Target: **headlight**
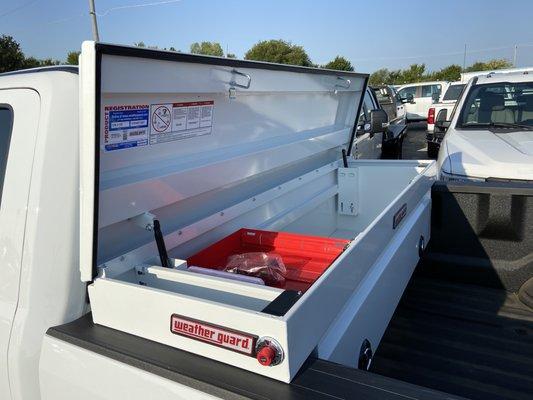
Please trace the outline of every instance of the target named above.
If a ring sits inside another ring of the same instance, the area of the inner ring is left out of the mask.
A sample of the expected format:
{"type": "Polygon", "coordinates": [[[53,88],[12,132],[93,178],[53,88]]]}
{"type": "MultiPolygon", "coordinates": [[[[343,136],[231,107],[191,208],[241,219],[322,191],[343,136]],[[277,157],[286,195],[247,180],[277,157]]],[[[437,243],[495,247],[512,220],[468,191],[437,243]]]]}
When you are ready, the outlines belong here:
{"type": "Polygon", "coordinates": [[[442,170],[440,172],[440,179],[444,181],[466,182],[485,182],[486,180],[485,178],[481,178],[477,177],[461,175],[448,173],[442,170]]]}

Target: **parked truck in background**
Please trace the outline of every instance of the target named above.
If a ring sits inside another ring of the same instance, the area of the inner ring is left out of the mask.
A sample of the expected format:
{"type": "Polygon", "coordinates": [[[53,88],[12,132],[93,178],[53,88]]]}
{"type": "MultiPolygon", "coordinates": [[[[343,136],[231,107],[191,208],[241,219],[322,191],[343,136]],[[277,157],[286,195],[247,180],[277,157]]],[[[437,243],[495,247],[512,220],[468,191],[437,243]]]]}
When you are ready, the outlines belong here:
{"type": "Polygon", "coordinates": [[[382,108],[386,111],[389,118],[389,123],[397,120],[405,119],[405,106],[398,94],[396,90],[392,86],[386,85],[381,85],[377,86],[373,86],[371,87],[378,101],[382,108]]]}
{"type": "Polygon", "coordinates": [[[438,158],[441,179],[452,181],[515,181],[527,183],[533,182],[533,77],[527,72],[492,74],[472,78],[466,86],[454,112],[450,114],[442,109],[436,117],[435,127],[444,133],[438,158]]]}
{"type": "MultiPolygon", "coordinates": [[[[392,87],[384,85],[379,87],[369,87],[365,96],[363,104],[363,109],[361,113],[361,118],[366,118],[368,124],[368,114],[370,110],[375,109],[383,110],[387,114],[388,122],[383,131],[378,137],[370,138],[370,140],[381,142],[380,146],[381,150],[381,158],[390,159],[402,159],[403,142],[406,132],[405,109],[396,92],[392,87]]],[[[363,124],[360,122],[359,132],[363,132],[363,124]]],[[[367,144],[362,141],[362,145],[367,144]]]]}
{"type": "Polygon", "coordinates": [[[533,312],[524,305],[533,294],[531,228],[533,192],[513,184],[457,185],[435,183],[435,161],[355,159],[353,146],[365,134],[382,132],[386,120],[382,110],[364,109],[367,75],[85,42],[78,67],[54,67],[0,75],[0,264],[3,273],[0,300],[0,398],[8,400],[217,399],[405,399],[460,400],[458,396],[527,399],[531,392],[533,312]],[[275,285],[261,279],[222,271],[220,256],[242,246],[250,251],[278,249],[287,245],[285,282],[275,285]],[[408,309],[411,293],[426,296],[415,304],[426,309],[408,309]],[[430,284],[412,273],[420,260],[419,271],[431,275],[430,284]],[[498,303],[513,307],[499,320],[498,303]],[[363,135],[357,138],[358,122],[364,122],[363,135]],[[360,112],[368,112],[368,120],[361,120],[360,112]]]}
{"type": "Polygon", "coordinates": [[[441,95],[447,88],[450,82],[442,81],[436,81],[434,82],[422,82],[403,85],[397,89],[400,99],[404,102],[406,114],[406,118],[408,122],[414,122],[425,121],[427,118],[428,111],[432,104],[439,101],[441,95]]]}
{"type": "Polygon", "coordinates": [[[442,110],[446,110],[447,115],[451,115],[457,101],[459,99],[466,84],[455,82],[450,84],[442,97],[441,101],[435,103],[429,108],[427,118],[427,131],[426,135],[427,145],[427,150],[428,158],[432,159],[436,159],[443,136],[443,133],[439,131],[435,131],[435,118],[442,110]]]}
{"type": "Polygon", "coordinates": [[[490,74],[499,73],[497,74],[506,73],[511,73],[522,72],[533,73],[533,67],[522,67],[520,68],[510,68],[491,71],[490,70],[486,71],[479,71],[465,72],[461,73],[460,81],[466,84],[471,79],[477,76],[477,77],[482,76],[486,76],[490,74]]]}

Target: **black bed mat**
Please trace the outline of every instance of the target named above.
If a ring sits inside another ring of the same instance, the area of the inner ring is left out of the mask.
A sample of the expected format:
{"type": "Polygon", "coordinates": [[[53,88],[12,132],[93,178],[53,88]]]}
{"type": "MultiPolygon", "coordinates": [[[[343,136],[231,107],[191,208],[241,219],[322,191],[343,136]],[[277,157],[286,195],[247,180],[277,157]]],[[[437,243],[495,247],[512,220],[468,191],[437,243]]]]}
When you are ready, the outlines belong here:
{"type": "Polygon", "coordinates": [[[378,400],[461,400],[458,397],[403,382],[371,373],[312,358],[308,359],[291,384],[280,382],[206,358],[116,330],[94,324],[89,313],[75,321],[49,329],[47,335],[83,348],[109,358],[191,387],[222,399],[242,400],[246,399],[267,400],[328,400],[351,399],[378,400]]]}
{"type": "Polygon", "coordinates": [[[503,290],[414,276],[401,301],[376,353],[372,366],[372,372],[419,385],[474,399],[486,400],[495,399],[533,399],[533,311],[519,302],[516,296],[503,290]]]}

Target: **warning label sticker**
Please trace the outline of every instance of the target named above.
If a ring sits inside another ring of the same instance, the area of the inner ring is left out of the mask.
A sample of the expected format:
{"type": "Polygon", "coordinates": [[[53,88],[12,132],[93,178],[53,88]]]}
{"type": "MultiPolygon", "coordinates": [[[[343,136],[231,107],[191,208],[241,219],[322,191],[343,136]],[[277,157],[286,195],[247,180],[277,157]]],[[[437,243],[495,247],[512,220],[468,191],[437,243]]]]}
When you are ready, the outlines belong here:
{"type": "Polygon", "coordinates": [[[194,137],[212,134],[214,100],[209,101],[203,101],[159,104],[151,105],[150,109],[151,123],[149,141],[150,144],[162,143],[194,137]]]}
{"type": "Polygon", "coordinates": [[[118,105],[114,106],[106,106],[104,109],[104,141],[103,146],[106,151],[143,146],[148,144],[149,128],[149,105],[118,105]]]}
{"type": "Polygon", "coordinates": [[[110,151],[168,142],[212,134],[214,100],[162,104],[116,105],[104,106],[104,134],[103,147],[105,151],[110,151]]]}

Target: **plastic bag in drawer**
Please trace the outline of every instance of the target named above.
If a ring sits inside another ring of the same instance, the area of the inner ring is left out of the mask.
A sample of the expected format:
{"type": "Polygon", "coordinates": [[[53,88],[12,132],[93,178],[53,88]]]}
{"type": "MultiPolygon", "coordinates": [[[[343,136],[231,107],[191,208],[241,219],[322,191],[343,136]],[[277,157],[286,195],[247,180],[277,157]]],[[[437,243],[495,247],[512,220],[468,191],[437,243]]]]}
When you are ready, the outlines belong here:
{"type": "Polygon", "coordinates": [[[226,266],[224,270],[229,272],[261,278],[267,286],[283,287],[285,283],[285,276],[287,272],[286,268],[280,255],[274,253],[254,252],[246,253],[233,255],[229,257],[226,266]]]}

